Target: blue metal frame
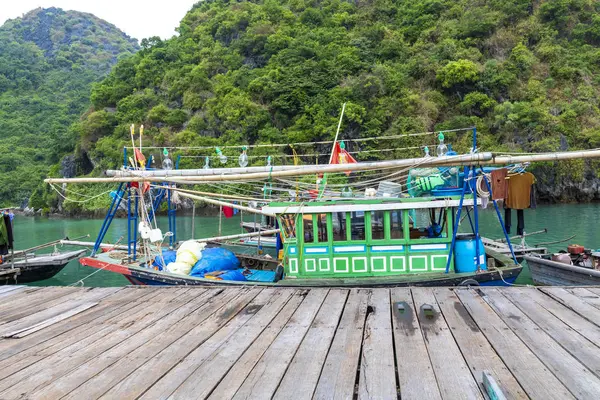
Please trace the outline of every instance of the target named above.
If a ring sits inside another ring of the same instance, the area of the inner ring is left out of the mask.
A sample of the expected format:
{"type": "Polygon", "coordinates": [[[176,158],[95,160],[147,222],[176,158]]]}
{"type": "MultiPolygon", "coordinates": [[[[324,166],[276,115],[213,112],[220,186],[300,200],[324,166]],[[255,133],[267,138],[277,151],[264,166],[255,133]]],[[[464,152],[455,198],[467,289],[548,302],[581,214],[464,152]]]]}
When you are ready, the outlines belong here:
{"type": "Polygon", "coordinates": [[[124,183],[120,183],[115,196],[112,201],[104,220],[97,238],[91,253],[92,258],[97,253],[103,240],[118,209],[122,199],[125,193],[124,187],[124,183]]]}
{"type": "Polygon", "coordinates": [[[135,261],[137,257],[137,236],[138,232],[137,228],[138,224],[138,216],[139,198],[135,196],[134,206],[134,210],[132,213],[131,206],[131,196],[132,192],[131,187],[129,187],[128,196],[128,256],[131,257],[135,261]]]}

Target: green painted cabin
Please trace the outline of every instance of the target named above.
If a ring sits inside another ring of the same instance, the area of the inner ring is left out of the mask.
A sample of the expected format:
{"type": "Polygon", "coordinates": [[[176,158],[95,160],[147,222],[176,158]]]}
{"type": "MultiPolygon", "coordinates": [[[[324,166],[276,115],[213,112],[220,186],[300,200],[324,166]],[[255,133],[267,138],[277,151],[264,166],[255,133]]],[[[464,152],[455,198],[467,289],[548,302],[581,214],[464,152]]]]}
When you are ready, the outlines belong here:
{"type": "MultiPolygon", "coordinates": [[[[284,263],[286,278],[339,278],[389,276],[439,273],[445,271],[452,239],[455,212],[461,197],[432,198],[391,198],[330,200],[322,202],[299,203],[295,202],[286,203],[272,202],[262,210],[277,215],[281,229],[284,243],[284,263]],[[433,234],[427,230],[435,224],[439,225],[433,234]]],[[[473,199],[464,199],[463,206],[473,206],[473,199]]],[[[454,271],[453,259],[450,271],[454,271]]]]}

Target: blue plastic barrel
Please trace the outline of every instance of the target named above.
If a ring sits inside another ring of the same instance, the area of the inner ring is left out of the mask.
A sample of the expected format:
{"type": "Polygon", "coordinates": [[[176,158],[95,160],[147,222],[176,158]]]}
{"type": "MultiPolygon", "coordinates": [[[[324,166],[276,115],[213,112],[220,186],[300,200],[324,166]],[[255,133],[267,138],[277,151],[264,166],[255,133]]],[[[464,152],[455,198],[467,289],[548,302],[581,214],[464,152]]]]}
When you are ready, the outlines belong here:
{"type": "MultiPolygon", "coordinates": [[[[466,235],[457,235],[456,239],[454,252],[455,264],[455,271],[458,273],[473,272],[477,271],[477,257],[475,243],[476,242],[474,234],[468,234],[466,235]]],[[[486,260],[485,249],[482,241],[479,238],[478,243],[480,260],[479,265],[480,269],[485,270],[487,269],[486,264],[486,260]]]]}

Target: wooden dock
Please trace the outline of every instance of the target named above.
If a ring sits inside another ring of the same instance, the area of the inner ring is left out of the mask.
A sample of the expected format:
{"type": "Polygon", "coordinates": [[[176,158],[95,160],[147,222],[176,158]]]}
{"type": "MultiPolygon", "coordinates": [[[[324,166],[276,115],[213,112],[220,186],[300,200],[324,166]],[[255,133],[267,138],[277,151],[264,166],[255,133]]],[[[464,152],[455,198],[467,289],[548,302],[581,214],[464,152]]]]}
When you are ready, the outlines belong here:
{"type": "Polygon", "coordinates": [[[0,291],[0,399],[135,399],[205,399],[271,399],[483,399],[488,386],[505,398],[564,399],[600,399],[600,288],[474,288],[321,289],[223,288],[42,288],[3,286],[0,291]],[[491,381],[484,387],[484,374],[491,381]]]}

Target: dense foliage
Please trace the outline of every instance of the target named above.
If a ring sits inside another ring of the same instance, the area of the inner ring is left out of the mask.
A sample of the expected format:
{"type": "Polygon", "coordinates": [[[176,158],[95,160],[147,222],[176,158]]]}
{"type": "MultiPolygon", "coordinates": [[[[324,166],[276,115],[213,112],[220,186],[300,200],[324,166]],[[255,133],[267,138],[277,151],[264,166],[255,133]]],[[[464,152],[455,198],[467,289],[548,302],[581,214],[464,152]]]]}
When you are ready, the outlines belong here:
{"type": "Polygon", "coordinates": [[[485,138],[486,145],[518,150],[542,151],[578,147],[600,147],[600,111],[598,107],[600,75],[600,3],[590,0],[487,0],[400,0],[344,1],[340,0],[236,1],[200,1],[182,20],[177,37],[167,41],[156,39],[143,42],[141,52],[120,62],[105,81],[94,86],[92,94],[93,111],[81,126],[81,151],[88,154],[97,166],[116,167],[121,159],[120,149],[128,140],[128,125],[144,123],[154,145],[203,145],[272,142],[280,143],[332,139],[342,102],[349,102],[342,137],[377,136],[475,125],[485,138]]]}
{"type": "MultiPolygon", "coordinates": [[[[78,160],[88,159],[96,170],[118,167],[122,161],[122,147],[130,142],[129,124],[145,124],[145,144],[187,146],[241,145],[247,143],[290,143],[333,139],[341,104],[348,102],[341,138],[372,137],[476,125],[486,149],[545,151],[573,148],[600,147],[600,3],[592,0],[374,0],[366,1],[320,0],[208,1],[198,2],[180,23],[179,36],[166,41],[155,38],[143,41],[141,51],[120,61],[105,80],[94,86],[91,95],[92,106],[85,118],[71,129],[81,137],[75,154],[78,160]]],[[[396,141],[365,142],[359,150],[411,146],[410,138],[396,141]]],[[[560,173],[578,172],[569,179],[584,179],[583,164],[574,163],[560,173]]],[[[387,153],[365,152],[359,158],[391,156],[387,153]]],[[[203,159],[184,159],[185,165],[203,166],[203,159]]],[[[24,160],[39,156],[33,150],[24,160]]],[[[328,150],[315,147],[317,154],[328,150]]]]}
{"type": "MultiPolygon", "coordinates": [[[[57,171],[62,156],[73,151],[78,138],[78,132],[69,128],[89,106],[91,84],[106,76],[120,57],[134,53],[138,48],[137,42],[127,36],[112,25],[89,14],[50,8],[35,10],[17,19],[7,21],[0,30],[0,205],[13,205],[22,203],[49,173],[52,164],[57,171]]],[[[33,205],[39,207],[44,203],[39,199],[33,205]]]]}

